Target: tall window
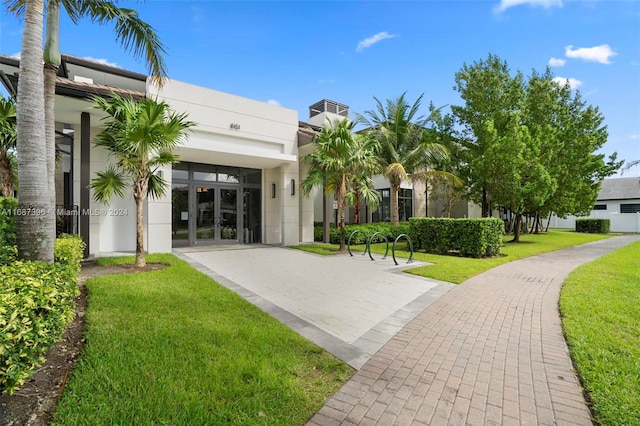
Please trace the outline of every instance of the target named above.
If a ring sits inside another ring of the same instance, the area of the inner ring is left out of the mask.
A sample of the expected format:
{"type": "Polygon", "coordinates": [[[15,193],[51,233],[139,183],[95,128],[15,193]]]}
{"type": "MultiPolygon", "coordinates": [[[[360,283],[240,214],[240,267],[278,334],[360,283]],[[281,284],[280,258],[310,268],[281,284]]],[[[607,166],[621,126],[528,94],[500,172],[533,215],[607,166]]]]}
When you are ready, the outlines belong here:
{"type": "MultiPolygon", "coordinates": [[[[377,191],[381,193],[381,201],[378,209],[372,212],[372,222],[391,222],[391,204],[390,189],[382,189],[377,191]]],[[[400,188],[398,195],[399,219],[401,221],[406,221],[413,216],[413,204],[412,189],[406,189],[400,188]]]]}

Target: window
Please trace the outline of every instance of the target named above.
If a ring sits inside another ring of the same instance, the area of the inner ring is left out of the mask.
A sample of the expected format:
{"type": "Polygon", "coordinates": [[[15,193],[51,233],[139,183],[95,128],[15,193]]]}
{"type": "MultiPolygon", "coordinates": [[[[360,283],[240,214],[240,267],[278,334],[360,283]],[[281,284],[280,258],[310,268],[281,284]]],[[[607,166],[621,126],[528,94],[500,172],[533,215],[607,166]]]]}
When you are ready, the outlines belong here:
{"type": "Polygon", "coordinates": [[[640,203],[636,203],[632,204],[621,204],[620,207],[620,213],[640,213],[640,203]]]}
{"type": "MultiPolygon", "coordinates": [[[[379,191],[381,195],[381,201],[378,209],[372,212],[372,222],[387,222],[391,221],[391,189],[382,189],[377,191],[379,191]]],[[[413,191],[410,189],[403,189],[401,188],[398,193],[398,205],[399,221],[406,221],[413,216],[413,191]]]]}
{"type": "Polygon", "coordinates": [[[607,205],[605,204],[595,204],[593,210],[607,210],[607,205]]]}
{"type": "Polygon", "coordinates": [[[409,218],[413,216],[413,210],[412,189],[404,189],[400,188],[398,196],[399,216],[399,221],[408,221],[409,218]]]}
{"type": "Polygon", "coordinates": [[[184,163],[178,163],[173,165],[172,170],[172,180],[188,180],[189,178],[188,164],[184,163]]]}

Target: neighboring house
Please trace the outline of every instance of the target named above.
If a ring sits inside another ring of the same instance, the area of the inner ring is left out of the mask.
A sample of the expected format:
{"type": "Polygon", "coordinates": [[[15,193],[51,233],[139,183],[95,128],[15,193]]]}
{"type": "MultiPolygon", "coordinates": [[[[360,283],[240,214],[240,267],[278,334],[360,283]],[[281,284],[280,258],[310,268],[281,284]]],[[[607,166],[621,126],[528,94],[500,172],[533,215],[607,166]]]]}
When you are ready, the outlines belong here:
{"type": "MultiPolygon", "coordinates": [[[[593,209],[588,217],[593,218],[607,218],[611,220],[611,232],[640,232],[640,177],[630,177],[628,178],[619,178],[603,179],[601,187],[598,197],[593,209]]],[[[575,229],[575,216],[570,216],[565,219],[552,216],[551,227],[558,228],[570,228],[575,229]]]]}
{"type": "MultiPolygon", "coordinates": [[[[314,207],[313,197],[304,197],[298,186],[306,175],[305,165],[299,159],[312,149],[313,135],[327,118],[342,118],[349,109],[332,101],[322,101],[311,106],[309,124],[299,121],[297,111],[169,79],[160,91],[144,75],[64,54],[57,79],[55,115],[57,132],[57,149],[61,157],[57,167],[56,184],[59,221],[67,223],[67,230],[79,234],[87,244],[87,255],[99,256],[106,253],[130,252],[135,249],[135,204],[132,198],[114,198],[109,206],[94,201],[88,184],[98,171],[105,170],[110,160],[103,149],[93,146],[92,139],[101,130],[103,114],[92,108],[89,98],[93,95],[108,96],[113,93],[136,98],[151,97],[166,101],[175,111],[188,114],[188,119],[197,123],[188,141],[177,149],[181,162],[159,171],[172,188],[164,198],[146,200],[145,244],[147,252],[169,252],[174,247],[243,243],[289,245],[313,241],[314,207]]],[[[20,59],[0,55],[0,81],[12,95],[16,95],[20,59]]]]}

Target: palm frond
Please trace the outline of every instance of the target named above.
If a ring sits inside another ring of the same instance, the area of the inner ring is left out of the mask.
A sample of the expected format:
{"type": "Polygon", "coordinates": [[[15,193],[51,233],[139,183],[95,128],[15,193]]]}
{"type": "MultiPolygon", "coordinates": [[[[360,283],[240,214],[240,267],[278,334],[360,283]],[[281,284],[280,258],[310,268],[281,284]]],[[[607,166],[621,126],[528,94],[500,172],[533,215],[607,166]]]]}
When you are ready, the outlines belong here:
{"type": "Polygon", "coordinates": [[[89,188],[94,190],[94,199],[97,201],[108,203],[114,194],[120,197],[124,197],[125,191],[128,186],[126,182],[126,174],[112,166],[105,171],[96,173],[97,177],[93,179],[89,185],[89,188]]]}

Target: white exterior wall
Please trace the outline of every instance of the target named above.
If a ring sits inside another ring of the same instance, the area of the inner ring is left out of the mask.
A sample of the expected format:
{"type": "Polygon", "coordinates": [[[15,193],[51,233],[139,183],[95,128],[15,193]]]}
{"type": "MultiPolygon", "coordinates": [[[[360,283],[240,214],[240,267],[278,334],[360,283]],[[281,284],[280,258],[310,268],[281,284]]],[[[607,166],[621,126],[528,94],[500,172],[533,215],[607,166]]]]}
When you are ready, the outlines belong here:
{"type": "MultiPolygon", "coordinates": [[[[601,218],[610,220],[610,232],[640,232],[640,213],[620,213],[620,204],[632,204],[640,202],[638,199],[627,199],[622,200],[597,201],[596,204],[607,204],[607,210],[592,210],[587,218],[601,218]]],[[[560,218],[553,214],[550,224],[550,228],[566,228],[575,229],[576,216],[571,215],[566,218],[560,218]]]]}

